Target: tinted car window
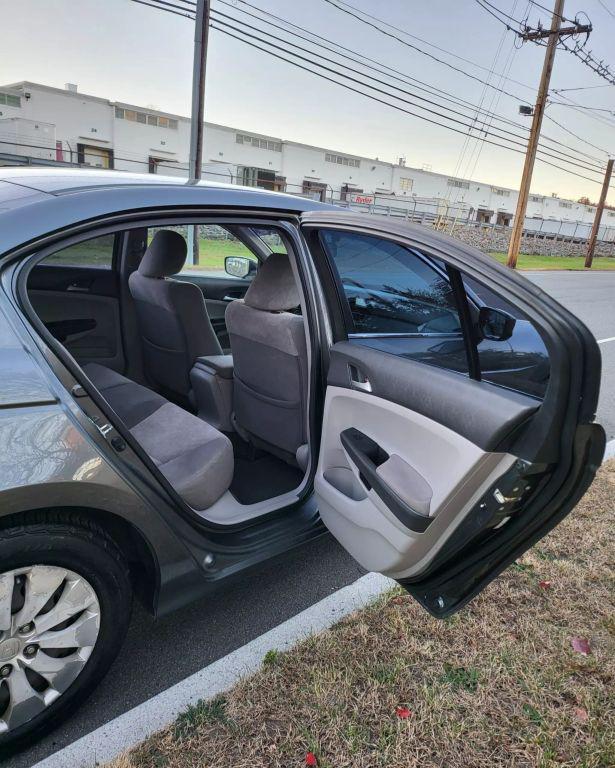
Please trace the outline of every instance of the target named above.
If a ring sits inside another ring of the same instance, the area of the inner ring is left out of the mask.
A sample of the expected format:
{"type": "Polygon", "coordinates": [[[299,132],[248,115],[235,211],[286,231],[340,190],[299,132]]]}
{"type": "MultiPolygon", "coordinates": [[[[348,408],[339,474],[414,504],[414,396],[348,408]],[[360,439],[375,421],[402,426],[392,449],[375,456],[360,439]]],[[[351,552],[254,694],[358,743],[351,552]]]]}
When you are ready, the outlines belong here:
{"type": "MultiPolygon", "coordinates": [[[[411,359],[468,375],[468,360],[454,297],[443,263],[437,259],[381,238],[351,232],[324,230],[320,234],[322,244],[337,272],[350,314],[349,336],[357,338],[358,343],[411,359]]],[[[518,309],[490,289],[463,275],[472,315],[477,322],[480,305],[504,310],[516,318],[512,335],[508,340],[498,341],[475,337],[482,380],[542,398],[549,381],[549,359],[544,343],[529,319],[518,309]]]]}
{"type": "Polygon", "coordinates": [[[331,230],[321,232],[322,244],[335,265],[350,310],[353,333],[447,335],[460,333],[459,318],[448,280],[416,253],[395,243],[373,236],[331,230]]]}
{"type": "Polygon", "coordinates": [[[540,398],[544,397],[549,380],[550,368],[547,349],[538,332],[529,319],[522,311],[487,287],[464,275],[464,284],[469,295],[474,297],[478,303],[503,310],[516,319],[511,337],[503,341],[483,339],[478,342],[477,347],[482,379],[540,398]]]}
{"type": "Polygon", "coordinates": [[[92,267],[112,269],[115,235],[111,234],[81,242],[58,251],[44,259],[44,265],[71,266],[92,267]]]}

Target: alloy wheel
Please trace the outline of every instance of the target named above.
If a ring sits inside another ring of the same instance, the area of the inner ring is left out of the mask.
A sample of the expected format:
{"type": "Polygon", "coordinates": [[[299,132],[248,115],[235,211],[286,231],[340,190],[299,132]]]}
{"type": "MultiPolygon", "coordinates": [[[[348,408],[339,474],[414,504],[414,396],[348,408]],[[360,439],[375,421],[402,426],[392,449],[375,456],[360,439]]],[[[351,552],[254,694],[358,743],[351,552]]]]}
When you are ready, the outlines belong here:
{"type": "Polygon", "coordinates": [[[57,566],[33,565],[0,573],[0,734],[16,729],[41,713],[62,695],[77,678],[85,666],[96,644],[100,627],[100,605],[94,590],[87,580],[75,572],[57,566]]]}

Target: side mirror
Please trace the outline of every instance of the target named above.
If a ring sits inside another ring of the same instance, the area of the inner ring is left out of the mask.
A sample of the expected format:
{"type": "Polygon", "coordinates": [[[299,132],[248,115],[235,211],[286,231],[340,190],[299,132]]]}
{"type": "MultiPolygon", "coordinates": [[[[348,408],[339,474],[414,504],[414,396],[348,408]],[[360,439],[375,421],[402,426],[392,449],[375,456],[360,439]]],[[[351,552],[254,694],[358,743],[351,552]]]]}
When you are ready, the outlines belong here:
{"type": "Polygon", "coordinates": [[[500,309],[485,307],[479,308],[479,316],[478,323],[481,336],[485,339],[497,341],[504,341],[509,339],[512,335],[516,323],[516,319],[508,313],[500,309]]]}
{"type": "Polygon", "coordinates": [[[246,278],[255,271],[256,266],[254,261],[246,257],[236,256],[229,256],[225,258],[225,271],[231,276],[237,278],[246,278]]]}

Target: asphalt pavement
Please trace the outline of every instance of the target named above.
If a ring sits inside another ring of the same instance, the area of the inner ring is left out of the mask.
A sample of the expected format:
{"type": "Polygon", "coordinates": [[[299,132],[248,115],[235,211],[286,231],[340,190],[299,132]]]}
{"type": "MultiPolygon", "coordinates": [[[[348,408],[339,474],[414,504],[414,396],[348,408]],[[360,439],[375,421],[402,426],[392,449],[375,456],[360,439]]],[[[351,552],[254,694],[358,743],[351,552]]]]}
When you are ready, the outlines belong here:
{"type": "MultiPolygon", "coordinates": [[[[156,621],[136,606],[126,642],[117,661],[92,697],[73,717],[52,735],[7,763],[12,768],[25,768],[241,646],[340,588],[356,580],[363,572],[343,549],[328,536],[292,554],[282,562],[264,567],[244,582],[223,590],[216,596],[208,598],[156,621]]],[[[615,272],[536,272],[524,274],[580,317],[599,340],[615,336],[615,272]]],[[[608,439],[615,438],[615,340],[600,345],[603,358],[603,382],[598,418],[606,430],[608,439]]]]}
{"type": "MultiPolygon", "coordinates": [[[[579,317],[599,341],[615,337],[615,271],[575,272],[564,272],[545,271],[522,273],[579,317]]],[[[615,340],[600,344],[602,359],[602,380],[597,419],[605,429],[608,441],[615,438],[615,340]]]]}

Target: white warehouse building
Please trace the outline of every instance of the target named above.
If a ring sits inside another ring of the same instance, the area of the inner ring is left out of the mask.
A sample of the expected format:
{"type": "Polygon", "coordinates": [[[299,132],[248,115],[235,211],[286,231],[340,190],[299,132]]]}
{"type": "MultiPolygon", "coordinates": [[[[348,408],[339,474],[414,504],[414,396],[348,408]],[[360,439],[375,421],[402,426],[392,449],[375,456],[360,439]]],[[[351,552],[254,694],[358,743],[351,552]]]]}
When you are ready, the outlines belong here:
{"type": "MultiPolygon", "coordinates": [[[[415,219],[446,218],[508,227],[514,214],[518,191],[405,166],[403,159],[394,163],[253,133],[248,129],[205,123],[203,178],[268,188],[374,210],[393,209],[415,219]]],[[[25,81],[0,87],[0,165],[39,164],[83,165],[121,170],[187,176],[190,135],[190,118],[84,94],[72,83],[61,89],[25,81]]],[[[525,229],[576,238],[588,237],[595,212],[595,207],[559,198],[532,194],[529,201],[525,229]]],[[[605,211],[599,239],[615,241],[615,210],[605,211]]]]}

